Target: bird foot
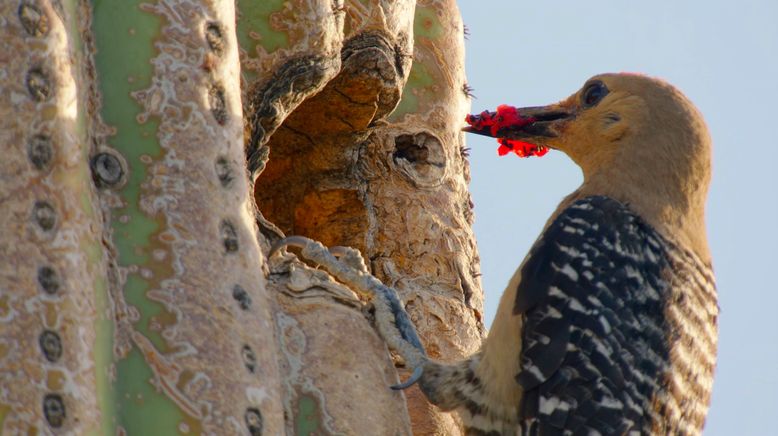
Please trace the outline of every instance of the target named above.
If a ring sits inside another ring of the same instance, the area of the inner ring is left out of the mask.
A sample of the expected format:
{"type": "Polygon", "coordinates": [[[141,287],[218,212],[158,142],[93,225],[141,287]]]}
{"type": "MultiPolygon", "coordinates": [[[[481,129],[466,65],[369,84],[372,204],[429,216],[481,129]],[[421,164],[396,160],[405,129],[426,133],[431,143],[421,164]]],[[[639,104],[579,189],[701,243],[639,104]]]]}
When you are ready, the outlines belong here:
{"type": "Polygon", "coordinates": [[[361,253],[354,248],[339,246],[328,248],[319,242],[300,236],[289,236],[272,245],[269,255],[271,257],[282,249],[291,246],[301,249],[301,256],[317,263],[339,281],[345,284],[358,293],[367,297],[374,303],[377,330],[389,346],[399,353],[410,367],[415,369],[409,381],[390,387],[396,390],[409,388],[422,377],[424,365],[428,358],[414,326],[408,314],[403,307],[396,290],[385,285],[369,273],[361,253]]]}

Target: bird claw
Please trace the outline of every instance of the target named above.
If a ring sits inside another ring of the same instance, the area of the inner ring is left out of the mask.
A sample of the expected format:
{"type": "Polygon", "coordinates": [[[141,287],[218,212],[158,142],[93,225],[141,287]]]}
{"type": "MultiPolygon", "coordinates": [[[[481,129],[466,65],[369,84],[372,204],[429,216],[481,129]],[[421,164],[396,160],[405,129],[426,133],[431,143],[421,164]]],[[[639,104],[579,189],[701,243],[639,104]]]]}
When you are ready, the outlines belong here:
{"type": "Polygon", "coordinates": [[[358,250],[340,246],[329,248],[318,242],[302,236],[290,236],[276,242],[270,249],[269,258],[284,248],[290,246],[300,248],[302,257],[318,263],[334,277],[354,290],[370,298],[375,308],[375,316],[377,329],[389,346],[396,350],[410,366],[416,368],[410,379],[392,389],[404,389],[414,384],[423,374],[423,366],[428,358],[414,325],[399,298],[396,290],[385,285],[369,273],[362,257],[358,250]]]}
{"type": "Polygon", "coordinates": [[[412,386],[420,380],[423,374],[424,368],[423,366],[417,366],[414,370],[410,378],[404,382],[395,385],[389,386],[393,390],[404,390],[412,386]]]}

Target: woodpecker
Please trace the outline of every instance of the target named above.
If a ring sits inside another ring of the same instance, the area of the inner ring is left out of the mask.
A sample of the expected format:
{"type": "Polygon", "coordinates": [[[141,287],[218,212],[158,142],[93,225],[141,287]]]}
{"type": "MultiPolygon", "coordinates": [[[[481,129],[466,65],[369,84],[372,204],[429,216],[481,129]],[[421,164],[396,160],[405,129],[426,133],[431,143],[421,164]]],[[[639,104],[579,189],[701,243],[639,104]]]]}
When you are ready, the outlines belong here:
{"type": "MultiPolygon", "coordinates": [[[[579,91],[561,102],[542,107],[516,108],[502,106],[496,111],[468,117],[465,131],[499,138],[501,155],[512,151],[521,156],[542,155],[549,149],[565,152],[583,171],[583,184],[561,202],[505,289],[490,331],[479,353],[453,365],[428,359],[392,289],[377,285],[363,266],[345,274],[343,264],[329,266],[341,280],[376,296],[379,332],[416,370],[410,381],[396,387],[403,388],[417,381],[430,402],[445,410],[459,410],[467,435],[524,435],[701,434],[709,404],[716,356],[718,304],[704,222],[704,209],[711,173],[711,139],[701,114],[680,91],[663,81],[638,74],[602,74],[589,79],[579,91]]],[[[309,248],[302,255],[316,257],[311,244],[296,243],[309,248]]]]}

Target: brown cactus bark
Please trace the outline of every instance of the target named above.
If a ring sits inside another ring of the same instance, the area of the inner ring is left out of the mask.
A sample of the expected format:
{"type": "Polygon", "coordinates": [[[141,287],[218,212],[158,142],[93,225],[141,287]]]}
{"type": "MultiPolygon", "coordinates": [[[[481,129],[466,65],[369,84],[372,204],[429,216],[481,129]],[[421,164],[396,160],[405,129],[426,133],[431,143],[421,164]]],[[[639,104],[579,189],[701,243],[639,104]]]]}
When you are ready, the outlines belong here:
{"type": "Polygon", "coordinates": [[[49,434],[459,434],[455,418],[428,405],[416,388],[400,393],[387,388],[408,374],[371,325],[372,315],[366,299],[290,253],[267,258],[269,247],[282,233],[305,235],[331,245],[350,245],[362,250],[373,274],[398,289],[432,357],[450,361],[476,351],[483,335],[482,299],[467,187],[468,169],[460,127],[468,103],[464,91],[462,26],[454,0],[395,1],[367,0],[238,0],[20,0],[0,3],[0,144],[5,152],[0,173],[0,434],[34,433],[49,434]]]}
{"type": "MultiPolygon", "coordinates": [[[[415,6],[410,2],[352,2],[344,4],[345,20],[338,73],[308,97],[285,107],[289,113],[280,124],[271,122],[272,136],[258,114],[274,113],[257,102],[294,100],[277,94],[268,100],[268,89],[279,89],[289,67],[319,56],[306,53],[306,41],[287,51],[296,54],[274,69],[264,71],[247,84],[252,116],[250,147],[267,146],[270,157],[256,183],[254,193],[260,211],[284,233],[304,235],[328,244],[358,247],[369,260],[372,273],[400,291],[431,356],[445,361],[460,358],[477,350],[484,332],[481,321],[482,299],[467,182],[469,177],[463,139],[459,130],[468,105],[463,68],[463,28],[454,1],[420,1],[415,6]]],[[[316,411],[324,417],[317,425],[332,432],[352,432],[341,423],[359,421],[374,403],[343,412],[347,398],[380,399],[379,403],[397,405],[401,400],[380,389],[388,384],[383,373],[343,388],[343,377],[383,352],[379,342],[372,349],[366,339],[373,336],[369,324],[354,318],[355,304],[345,305],[342,294],[325,292],[320,285],[301,286],[299,278],[294,293],[285,288],[295,280],[281,272],[271,280],[271,288],[278,291],[279,310],[297,325],[308,325],[295,331],[309,346],[297,357],[306,369],[295,373],[297,387],[287,386],[287,397],[304,398],[303,386],[316,386],[318,398],[316,411]],[[338,349],[336,360],[320,359],[325,354],[317,345],[338,349]],[[362,383],[374,386],[373,396],[365,396],[362,383]],[[346,320],[351,324],[347,332],[336,327],[346,320]],[[335,386],[326,381],[336,373],[335,386]],[[328,419],[339,412],[344,419],[328,419]]],[[[415,387],[406,393],[414,434],[458,434],[453,418],[428,405],[415,387]]],[[[388,412],[387,420],[376,420],[372,432],[381,427],[390,435],[402,427],[388,412]]],[[[280,12],[278,28],[295,29],[298,23],[280,12]]],[[[300,417],[300,407],[286,412],[300,417]]],[[[280,329],[282,339],[288,333],[280,329]]]]}

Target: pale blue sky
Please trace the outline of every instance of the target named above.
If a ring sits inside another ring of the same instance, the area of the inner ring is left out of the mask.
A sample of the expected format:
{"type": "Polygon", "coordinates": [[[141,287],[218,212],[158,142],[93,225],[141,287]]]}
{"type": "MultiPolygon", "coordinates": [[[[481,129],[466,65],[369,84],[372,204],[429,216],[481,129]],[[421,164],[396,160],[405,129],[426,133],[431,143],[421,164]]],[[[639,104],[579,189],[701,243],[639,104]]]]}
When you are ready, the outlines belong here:
{"type": "MultiPolygon", "coordinates": [[[[705,431],[706,436],[755,435],[778,435],[778,203],[778,140],[773,129],[778,127],[778,0],[724,1],[534,1],[460,1],[463,20],[470,31],[466,54],[468,82],[475,90],[473,113],[505,103],[517,106],[540,105],[555,102],[577,90],[589,76],[603,72],[641,72],[666,79],[684,91],[703,112],[714,138],[714,176],[708,203],[707,220],[721,306],[719,356],[713,400],[705,431]]],[[[470,135],[472,184],[476,216],[475,228],[481,255],[487,322],[491,321],[504,286],[560,199],[581,184],[580,170],[564,155],[553,151],[541,159],[497,158],[495,140],[470,135]]]]}

